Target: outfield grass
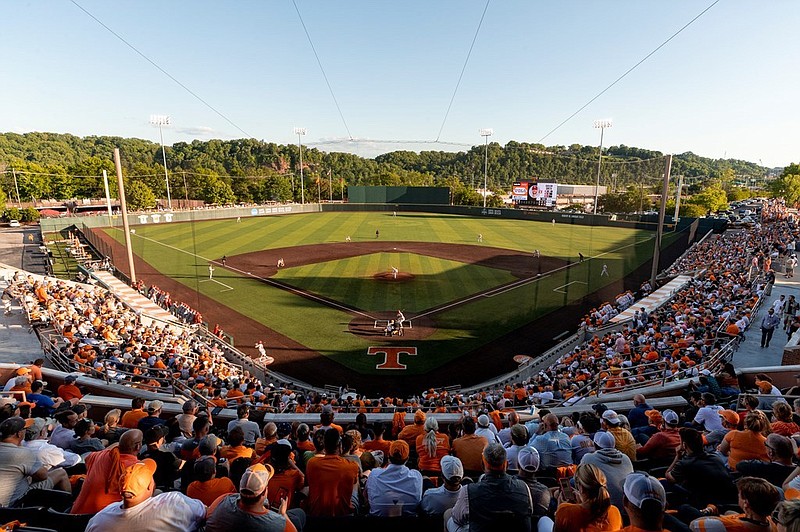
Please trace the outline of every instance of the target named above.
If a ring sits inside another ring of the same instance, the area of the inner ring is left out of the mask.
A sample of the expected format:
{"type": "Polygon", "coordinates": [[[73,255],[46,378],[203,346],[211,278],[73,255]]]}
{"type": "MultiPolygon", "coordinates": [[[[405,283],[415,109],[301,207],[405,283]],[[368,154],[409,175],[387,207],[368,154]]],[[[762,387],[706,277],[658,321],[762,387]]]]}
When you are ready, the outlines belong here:
{"type": "Polygon", "coordinates": [[[411,253],[372,253],[357,257],[323,262],[299,267],[282,269],[274,278],[293,286],[365,311],[387,311],[399,309],[409,312],[416,312],[466,297],[486,289],[514,281],[515,277],[503,270],[411,253]],[[397,267],[401,272],[413,275],[413,279],[399,283],[376,281],[372,276],[377,273],[389,272],[392,266],[397,267]]]}
{"type": "MultiPolygon", "coordinates": [[[[367,347],[381,344],[381,340],[367,339],[346,332],[351,314],[322,305],[250,277],[219,270],[213,276],[234,290],[223,290],[217,283],[199,282],[208,277],[207,262],[220,257],[291,246],[343,241],[347,235],[354,241],[375,239],[375,230],[379,228],[381,240],[456,243],[478,245],[476,235],[483,234],[483,245],[528,252],[538,248],[542,254],[575,261],[579,252],[592,259],[508,291],[435,315],[438,331],[428,339],[407,344],[416,345],[421,353],[409,363],[408,373],[423,373],[488,343],[552,311],[629,274],[652,256],[654,232],[626,229],[481,218],[415,213],[398,214],[350,212],[309,214],[246,218],[241,223],[225,220],[137,226],[133,240],[134,252],[164,274],[187,286],[344,365],[364,373],[375,373],[375,359],[364,356],[367,347]],[[607,264],[610,276],[599,276],[603,264],[607,264]]],[[[316,282],[333,285],[354,282],[362,265],[353,272],[322,263],[284,270],[278,277],[314,291],[316,282]]],[[[359,287],[365,302],[356,304],[388,309],[411,308],[412,304],[390,302],[387,292],[375,283],[359,287]]],[[[496,270],[492,270],[477,285],[484,290],[501,283],[496,270]]],[[[333,299],[352,298],[357,288],[342,286],[333,299]]],[[[451,273],[466,271],[464,263],[449,271],[444,260],[438,268],[451,273]]],[[[109,233],[122,241],[121,231],[115,229],[109,233]]],[[[665,247],[673,240],[673,234],[664,236],[665,247]]],[[[564,331],[574,329],[576,324],[564,323],[564,331]]],[[[542,331],[555,336],[563,331],[542,331]]]]}

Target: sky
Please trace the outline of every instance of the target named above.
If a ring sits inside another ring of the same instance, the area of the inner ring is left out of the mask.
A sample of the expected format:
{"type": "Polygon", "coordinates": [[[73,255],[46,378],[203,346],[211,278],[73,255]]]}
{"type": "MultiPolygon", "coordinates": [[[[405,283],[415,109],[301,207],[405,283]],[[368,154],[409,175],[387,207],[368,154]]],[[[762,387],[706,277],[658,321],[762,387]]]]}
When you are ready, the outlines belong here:
{"type": "Polygon", "coordinates": [[[742,159],[774,167],[800,161],[796,131],[800,118],[798,51],[800,47],[800,12],[796,0],[699,0],[639,1],[442,0],[364,1],[283,0],[187,1],[6,0],[2,5],[3,30],[0,34],[0,131],[23,133],[32,131],[129,137],[159,141],[159,129],[148,122],[152,114],[170,115],[171,125],[163,129],[164,142],[250,137],[280,144],[297,143],[294,127],[307,128],[302,144],[328,151],[346,151],[369,157],[395,150],[464,150],[484,142],[479,129],[492,128],[491,142],[540,142],[546,145],[600,144],[594,120],[609,119],[614,124],[604,132],[604,146],[624,144],[674,154],[690,151],[706,157],[742,159]],[[710,9],[565,124],[557,127],[713,3],[710,9]]]}

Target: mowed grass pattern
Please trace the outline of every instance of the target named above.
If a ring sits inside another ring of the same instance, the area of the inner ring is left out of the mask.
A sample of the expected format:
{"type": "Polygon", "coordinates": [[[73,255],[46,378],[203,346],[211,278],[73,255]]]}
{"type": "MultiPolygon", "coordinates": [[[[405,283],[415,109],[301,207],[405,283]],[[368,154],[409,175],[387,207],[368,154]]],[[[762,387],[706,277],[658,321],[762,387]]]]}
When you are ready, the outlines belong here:
{"type": "MultiPolygon", "coordinates": [[[[349,333],[350,313],[323,305],[251,277],[218,268],[213,276],[235,290],[225,292],[217,283],[203,282],[208,276],[208,261],[242,253],[301,245],[343,241],[348,234],[355,242],[375,239],[375,230],[380,229],[380,240],[438,242],[483,245],[523,251],[540,250],[541,254],[576,261],[578,251],[592,259],[555,274],[545,275],[539,280],[489,298],[480,298],[468,304],[436,315],[437,332],[425,340],[407,343],[418,348],[420,354],[409,364],[407,373],[422,373],[493,341],[503,335],[628,274],[652,255],[654,233],[642,230],[545,223],[531,221],[442,215],[426,213],[391,214],[372,212],[346,212],[253,217],[236,224],[235,219],[137,226],[132,240],[135,253],[161,272],[194,290],[342,364],[362,373],[377,373],[374,358],[365,356],[366,348],[383,343],[379,338],[366,339],[349,333]],[[610,276],[599,276],[601,265],[607,263],[610,276]],[[561,292],[554,290],[575,280],[582,281],[563,288],[561,292]],[[477,244],[477,233],[483,234],[483,244],[477,244]]],[[[382,285],[365,283],[357,287],[357,297],[374,297],[382,285]]],[[[370,257],[366,266],[379,272],[383,267],[377,257],[370,257]]],[[[112,228],[108,233],[123,242],[122,230],[112,228]]],[[[435,286],[430,289],[442,294],[446,287],[435,286]]],[[[663,239],[667,246],[675,236],[669,234],[663,239]]],[[[572,330],[577,325],[568,323],[563,328],[572,330]]],[[[188,300],[188,304],[197,306],[200,302],[188,300]]]]}
{"type": "Polygon", "coordinates": [[[453,301],[517,279],[506,271],[411,253],[374,253],[352,258],[325,262],[299,267],[282,269],[274,278],[293,286],[345,304],[350,307],[365,311],[387,311],[401,309],[407,312],[417,312],[453,301]],[[374,279],[374,274],[390,272],[393,265],[401,272],[413,275],[413,279],[399,283],[374,279]]]}

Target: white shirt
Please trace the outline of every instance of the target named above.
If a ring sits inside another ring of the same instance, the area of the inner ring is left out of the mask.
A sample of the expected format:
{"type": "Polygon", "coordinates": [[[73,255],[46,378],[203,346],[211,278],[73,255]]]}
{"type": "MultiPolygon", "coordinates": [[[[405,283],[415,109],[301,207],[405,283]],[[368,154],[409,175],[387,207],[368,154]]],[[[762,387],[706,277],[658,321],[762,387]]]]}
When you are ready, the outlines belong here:
{"type": "Polygon", "coordinates": [[[115,502],[107,506],[93,517],[89,522],[85,532],[161,532],[174,531],[179,532],[197,530],[205,519],[206,509],[205,505],[198,500],[192,499],[179,492],[167,492],[151,498],[129,509],[124,509],[121,502],[115,502]]]}
{"type": "Polygon", "coordinates": [[[81,456],[75,453],[60,448],[47,442],[47,440],[39,439],[24,442],[22,446],[29,449],[35,453],[38,459],[48,470],[57,466],[70,467],[75,465],[81,461],[81,456]]]}
{"type": "Polygon", "coordinates": [[[699,424],[703,424],[705,431],[709,431],[722,430],[723,428],[719,412],[725,409],[718,405],[708,405],[699,409],[694,420],[695,423],[699,424]]]}

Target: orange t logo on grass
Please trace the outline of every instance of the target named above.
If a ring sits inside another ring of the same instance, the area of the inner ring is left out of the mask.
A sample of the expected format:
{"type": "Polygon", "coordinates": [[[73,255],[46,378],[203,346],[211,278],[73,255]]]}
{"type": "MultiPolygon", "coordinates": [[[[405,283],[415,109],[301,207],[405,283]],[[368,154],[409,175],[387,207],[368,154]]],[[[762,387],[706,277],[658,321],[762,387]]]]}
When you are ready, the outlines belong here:
{"type": "Polygon", "coordinates": [[[412,356],[417,356],[417,347],[369,347],[367,354],[370,355],[384,354],[384,361],[381,363],[376,365],[376,369],[383,370],[403,370],[407,368],[407,364],[402,364],[399,359],[400,354],[406,354],[412,356]]]}

